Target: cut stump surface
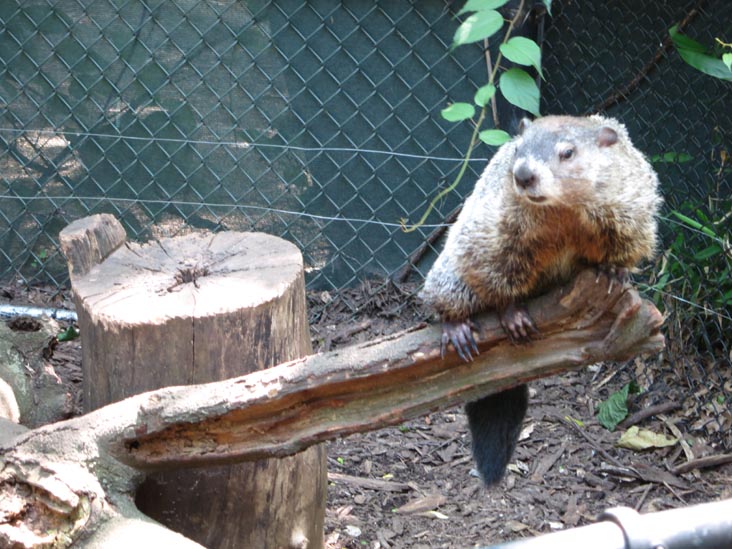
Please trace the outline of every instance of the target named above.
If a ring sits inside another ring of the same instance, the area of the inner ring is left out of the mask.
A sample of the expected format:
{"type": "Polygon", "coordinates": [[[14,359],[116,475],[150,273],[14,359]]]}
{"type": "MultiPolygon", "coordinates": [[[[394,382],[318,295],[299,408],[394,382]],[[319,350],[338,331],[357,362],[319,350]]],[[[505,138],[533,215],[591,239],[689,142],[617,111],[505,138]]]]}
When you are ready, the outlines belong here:
{"type": "Polygon", "coordinates": [[[300,251],[289,242],[267,234],[230,232],[213,234],[196,233],[181,237],[163,239],[144,244],[128,243],[74,284],[74,291],[83,300],[83,304],[101,318],[127,325],[158,323],[177,318],[205,317],[233,312],[245,308],[256,307],[277,298],[300,276],[303,267],[300,251]]]}

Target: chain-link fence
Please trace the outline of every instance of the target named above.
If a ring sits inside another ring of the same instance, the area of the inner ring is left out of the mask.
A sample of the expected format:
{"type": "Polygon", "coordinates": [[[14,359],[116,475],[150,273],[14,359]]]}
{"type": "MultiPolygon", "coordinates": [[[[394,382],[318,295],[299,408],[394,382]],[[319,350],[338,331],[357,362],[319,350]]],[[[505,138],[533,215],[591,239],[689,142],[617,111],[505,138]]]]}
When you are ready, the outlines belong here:
{"type": "Polygon", "coordinates": [[[638,146],[650,156],[658,173],[665,202],[661,220],[662,246],[659,260],[648,268],[642,278],[650,283],[647,292],[668,315],[664,329],[667,336],[669,367],[635,369],[631,364],[628,378],[641,380],[648,393],[662,400],[677,399],[688,413],[685,428],[722,448],[732,449],[732,253],[730,247],[732,227],[730,194],[732,190],[732,111],[729,107],[732,82],[715,79],[687,66],[668,41],[670,26],[683,22],[683,32],[704,45],[713,46],[716,38],[732,40],[732,12],[724,1],[668,1],[641,3],[627,2],[560,2],[547,27],[544,49],[543,111],[582,114],[601,110],[625,122],[638,146]]]}
{"type": "MultiPolygon", "coordinates": [[[[90,213],[109,212],[118,216],[134,239],[175,234],[187,228],[262,230],[289,238],[304,251],[310,288],[339,290],[363,279],[397,274],[433,228],[406,234],[399,229],[400,218],[417,219],[431,197],[454,177],[472,128],[443,122],[438,111],[451,101],[467,101],[488,76],[482,45],[449,50],[461,1],[383,1],[101,0],[6,0],[0,3],[0,170],[0,278],[64,285],[68,276],[55,239],[65,224],[90,213]]],[[[647,386],[679,386],[672,378],[683,372],[684,393],[702,412],[697,426],[731,448],[729,400],[732,395],[730,372],[730,214],[732,127],[730,84],[705,75],[686,65],[668,43],[668,28],[681,21],[685,32],[703,44],[713,45],[716,37],[732,41],[732,11],[724,0],[639,2],[555,1],[545,26],[542,112],[580,114],[600,110],[625,122],[638,146],[653,159],[665,193],[662,258],[646,272],[651,294],[671,313],[667,327],[675,370],[651,376],[647,386]]],[[[427,223],[439,223],[462,201],[485,161],[478,159],[457,190],[441,203],[427,223]]],[[[417,276],[425,273],[434,254],[432,249],[417,265],[417,276]]],[[[488,157],[492,151],[484,146],[475,156],[488,157]]]]}
{"type": "MultiPolygon", "coordinates": [[[[447,101],[465,97],[485,76],[485,62],[479,50],[448,51],[456,23],[445,2],[284,2],[113,0],[3,1],[0,14],[5,30],[0,43],[3,112],[0,118],[2,186],[0,274],[63,283],[67,276],[56,243],[57,234],[68,222],[90,213],[109,212],[118,215],[134,238],[177,232],[183,226],[217,229],[262,230],[293,240],[305,253],[310,287],[341,288],[367,276],[387,274],[398,268],[424,235],[402,233],[397,226],[401,218],[415,218],[438,186],[453,172],[469,139],[469,128],[453,127],[438,116],[447,101]]],[[[467,177],[461,191],[466,193],[474,177],[467,177]]],[[[460,203],[457,195],[447,200],[452,207],[460,203]]]]}

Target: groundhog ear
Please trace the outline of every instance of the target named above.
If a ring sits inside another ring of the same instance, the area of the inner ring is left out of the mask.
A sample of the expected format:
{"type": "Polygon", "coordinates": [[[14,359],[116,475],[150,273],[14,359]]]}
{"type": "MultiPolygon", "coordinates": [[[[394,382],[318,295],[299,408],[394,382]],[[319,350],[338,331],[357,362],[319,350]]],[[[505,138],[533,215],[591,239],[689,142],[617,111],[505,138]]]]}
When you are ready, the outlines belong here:
{"type": "Polygon", "coordinates": [[[532,121],[528,118],[524,118],[519,122],[518,129],[518,135],[522,135],[527,128],[532,124],[532,121]]]}
{"type": "Polygon", "coordinates": [[[613,129],[609,127],[605,126],[600,129],[598,135],[597,142],[599,147],[606,147],[614,145],[618,140],[618,136],[617,132],[613,129]]]}

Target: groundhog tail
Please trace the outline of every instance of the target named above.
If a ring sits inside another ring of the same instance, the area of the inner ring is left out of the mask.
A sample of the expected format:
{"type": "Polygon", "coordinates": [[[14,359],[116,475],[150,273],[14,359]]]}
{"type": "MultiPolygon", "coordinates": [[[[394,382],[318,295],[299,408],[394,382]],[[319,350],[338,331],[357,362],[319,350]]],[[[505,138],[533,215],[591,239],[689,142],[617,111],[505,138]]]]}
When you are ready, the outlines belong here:
{"type": "Polygon", "coordinates": [[[472,438],[472,449],[477,468],[486,485],[491,485],[501,480],[513,453],[528,405],[528,386],[522,385],[503,392],[490,395],[469,403],[465,406],[472,438]]]}

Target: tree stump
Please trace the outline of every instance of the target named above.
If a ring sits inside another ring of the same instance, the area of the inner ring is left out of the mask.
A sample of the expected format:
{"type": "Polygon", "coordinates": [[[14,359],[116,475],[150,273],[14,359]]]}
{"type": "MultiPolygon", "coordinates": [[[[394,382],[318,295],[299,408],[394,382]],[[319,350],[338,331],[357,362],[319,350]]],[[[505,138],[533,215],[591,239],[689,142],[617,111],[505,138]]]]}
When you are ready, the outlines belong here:
{"type": "MultiPolygon", "coordinates": [[[[85,408],[87,412],[135,394],[167,386],[191,384],[222,380],[258,370],[311,353],[305,301],[302,255],[292,243],[262,233],[197,233],[154,241],[146,244],[125,243],[124,230],[111,215],[99,215],[73,222],[59,236],[69,264],[82,338],[85,408]]],[[[326,481],[325,448],[316,446],[291,457],[200,469],[187,469],[151,474],[138,492],[137,502],[142,512],[209,548],[322,547],[326,481]]]]}

